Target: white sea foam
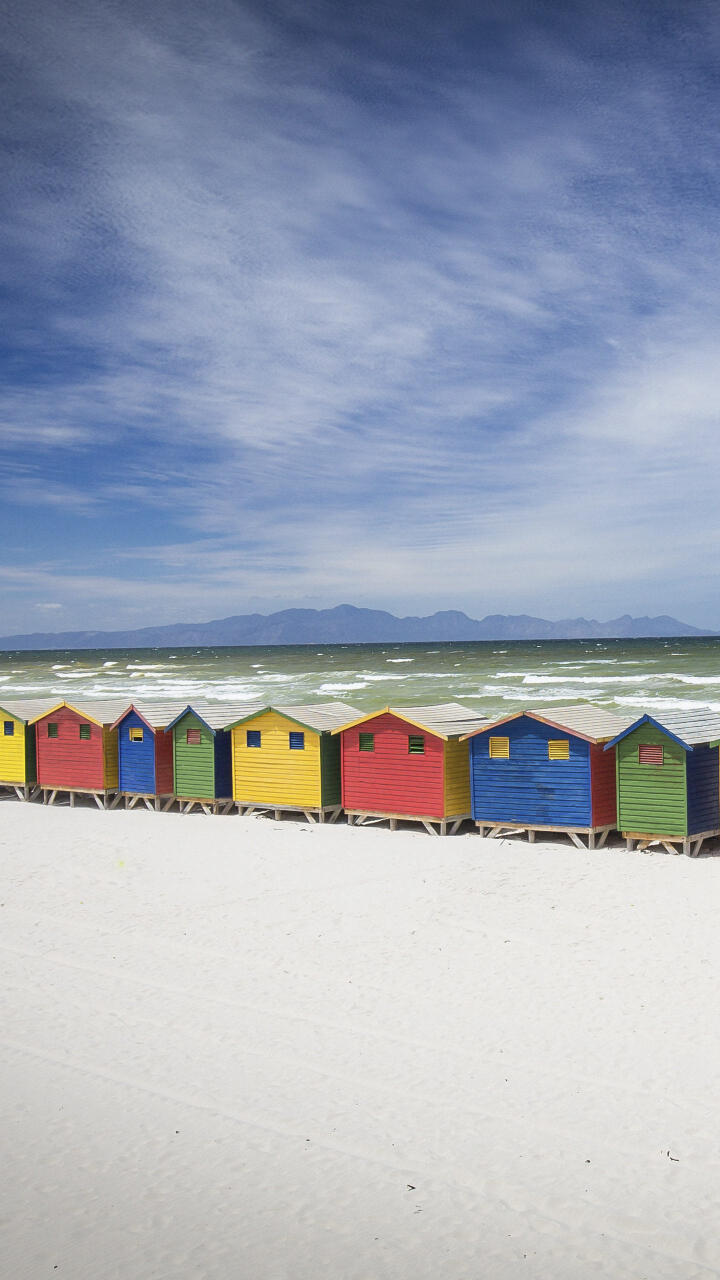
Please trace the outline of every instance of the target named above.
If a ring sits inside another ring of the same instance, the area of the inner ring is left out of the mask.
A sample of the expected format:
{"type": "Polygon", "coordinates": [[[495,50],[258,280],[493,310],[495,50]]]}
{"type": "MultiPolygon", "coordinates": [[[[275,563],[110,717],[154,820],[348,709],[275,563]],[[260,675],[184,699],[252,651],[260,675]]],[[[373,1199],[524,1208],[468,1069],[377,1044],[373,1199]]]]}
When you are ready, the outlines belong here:
{"type": "Polygon", "coordinates": [[[109,660],[102,663],[103,668],[111,668],[117,666],[117,660],[109,660]]]}
{"type": "Polygon", "coordinates": [[[666,711],[705,710],[720,711],[720,702],[695,699],[687,699],[663,697],[662,696],[645,698],[639,697],[635,698],[628,696],[619,696],[614,699],[617,704],[639,707],[646,711],[651,712],[658,710],[666,711]]]}
{"type": "Polygon", "coordinates": [[[84,670],[86,671],[72,672],[58,672],[57,679],[73,680],[89,680],[99,675],[101,671],[84,670]]]}
{"type": "Polygon", "coordinates": [[[368,686],[367,682],[362,681],[358,681],[354,683],[324,683],[319,686],[317,690],[318,693],[334,693],[347,692],[367,688],[368,686]]]}
{"type": "Polygon", "coordinates": [[[596,686],[603,684],[613,685],[623,683],[636,683],[663,679],[663,677],[653,673],[642,673],[644,674],[619,676],[613,675],[565,676],[561,674],[555,675],[542,675],[528,674],[524,676],[523,681],[525,685],[559,684],[566,682],[571,685],[581,685],[585,684],[596,686]]]}
{"type": "Polygon", "coordinates": [[[413,658],[387,658],[385,662],[392,663],[410,663],[416,660],[413,658]]]}

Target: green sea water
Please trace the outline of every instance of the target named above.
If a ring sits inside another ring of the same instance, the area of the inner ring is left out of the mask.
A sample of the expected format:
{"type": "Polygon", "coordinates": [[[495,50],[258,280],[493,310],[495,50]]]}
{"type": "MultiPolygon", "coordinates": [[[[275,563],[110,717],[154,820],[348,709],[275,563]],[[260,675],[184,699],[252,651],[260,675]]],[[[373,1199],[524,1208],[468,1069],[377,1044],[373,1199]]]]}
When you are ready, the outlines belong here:
{"type": "Polygon", "coordinates": [[[192,700],[199,697],[240,702],[257,699],[265,704],[341,700],[364,711],[387,705],[430,704],[455,700],[489,715],[587,700],[623,712],[664,712],[704,706],[720,711],[720,638],[654,640],[612,640],[359,645],[314,645],[220,648],[0,652],[0,700],[24,697],[56,699],[119,697],[130,700],[192,700]]]}

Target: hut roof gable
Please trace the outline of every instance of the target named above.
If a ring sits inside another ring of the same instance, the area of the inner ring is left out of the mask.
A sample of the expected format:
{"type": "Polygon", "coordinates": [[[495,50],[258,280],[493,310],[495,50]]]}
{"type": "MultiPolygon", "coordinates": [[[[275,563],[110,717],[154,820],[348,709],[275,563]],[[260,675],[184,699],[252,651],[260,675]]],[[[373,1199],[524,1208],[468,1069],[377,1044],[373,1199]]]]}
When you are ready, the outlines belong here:
{"type": "Polygon", "coordinates": [[[48,701],[41,699],[13,699],[8,702],[4,702],[0,707],[0,715],[4,714],[26,725],[32,723],[48,712],[48,701]]]}
{"type": "Polygon", "coordinates": [[[693,710],[669,713],[660,720],[647,713],[632,722],[611,741],[606,745],[606,750],[645,724],[649,724],[670,737],[687,750],[692,750],[696,746],[706,744],[716,745],[720,737],[720,714],[700,707],[697,711],[693,710]]]}
{"type": "Polygon", "coordinates": [[[192,703],[184,705],[179,712],[170,722],[165,725],[165,729],[172,729],[188,714],[194,715],[214,734],[230,727],[239,720],[251,714],[255,714],[260,709],[257,703],[233,704],[212,703],[201,700],[197,700],[192,703]]]}
{"type": "Polygon", "coordinates": [[[145,704],[132,703],[126,706],[110,728],[118,728],[127,717],[134,713],[139,717],[152,732],[167,728],[176,717],[187,709],[187,704],[179,702],[160,704],[161,703],[145,704]]]}
{"type": "Polygon", "coordinates": [[[88,720],[102,727],[110,727],[114,723],[124,704],[116,700],[89,700],[83,699],[78,705],[65,700],[60,701],[50,706],[46,705],[43,711],[31,717],[29,723],[35,723],[62,709],[66,709],[84,720],[88,720]]]}
{"type": "Polygon", "coordinates": [[[479,728],[465,735],[466,737],[497,728],[523,717],[529,718],[592,743],[603,743],[629,726],[631,718],[619,716],[603,708],[587,704],[578,704],[570,706],[519,711],[487,723],[479,728]]]}
{"type": "Polygon", "coordinates": [[[226,727],[231,728],[236,727],[269,712],[273,712],[302,727],[316,733],[335,731],[345,723],[348,718],[358,714],[357,709],[341,702],[298,705],[277,704],[255,709],[226,727]]]}
{"type": "Polygon", "coordinates": [[[473,710],[456,703],[446,703],[427,706],[393,707],[389,706],[370,712],[338,727],[332,731],[336,733],[370,721],[382,715],[392,715],[439,738],[446,740],[467,736],[487,723],[486,719],[473,710]]]}

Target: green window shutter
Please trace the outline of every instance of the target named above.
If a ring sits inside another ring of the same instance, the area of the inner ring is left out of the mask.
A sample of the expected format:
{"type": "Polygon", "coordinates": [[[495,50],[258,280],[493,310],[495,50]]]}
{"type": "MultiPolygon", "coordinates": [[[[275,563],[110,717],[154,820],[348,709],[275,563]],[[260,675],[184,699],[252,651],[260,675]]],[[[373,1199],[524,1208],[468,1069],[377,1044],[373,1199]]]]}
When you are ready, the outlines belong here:
{"type": "Polygon", "coordinates": [[[375,737],[374,733],[366,732],[361,732],[359,735],[359,750],[362,752],[374,752],[374,747],[375,737]]]}
{"type": "Polygon", "coordinates": [[[425,754],[425,738],[421,735],[409,735],[408,740],[408,754],[425,754]]]}
{"type": "Polygon", "coordinates": [[[88,724],[79,724],[79,738],[82,740],[87,740],[91,739],[91,726],[88,724]]]}
{"type": "Polygon", "coordinates": [[[47,734],[48,738],[58,738],[58,723],[54,722],[48,722],[47,729],[47,734]]]}

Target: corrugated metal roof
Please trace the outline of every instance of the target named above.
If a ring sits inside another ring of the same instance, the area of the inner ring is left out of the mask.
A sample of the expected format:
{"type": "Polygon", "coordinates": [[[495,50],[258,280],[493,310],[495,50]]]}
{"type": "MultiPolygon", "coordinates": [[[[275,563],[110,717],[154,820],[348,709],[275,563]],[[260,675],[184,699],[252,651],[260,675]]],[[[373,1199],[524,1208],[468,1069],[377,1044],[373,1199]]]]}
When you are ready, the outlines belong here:
{"type": "Polygon", "coordinates": [[[26,723],[44,714],[53,707],[57,705],[57,699],[38,698],[34,699],[11,698],[10,700],[3,700],[0,694],[0,709],[19,720],[26,723]]]}
{"type": "Polygon", "coordinates": [[[259,702],[237,703],[217,703],[195,698],[192,703],[182,705],[175,718],[176,720],[187,711],[194,712],[212,729],[216,731],[225,729],[236,721],[263,709],[263,705],[259,702]]]}
{"type": "Polygon", "coordinates": [[[133,709],[154,729],[163,729],[181,714],[187,707],[187,701],[164,702],[158,701],[147,702],[143,700],[139,700],[126,704],[116,720],[121,720],[133,709]]]}
{"type": "Polygon", "coordinates": [[[619,716],[603,708],[588,704],[576,704],[576,705],[543,709],[532,708],[515,711],[487,722],[480,727],[480,732],[507,724],[524,716],[532,718],[593,742],[604,742],[618,735],[632,723],[633,718],[628,716],[619,716]]]}
{"type": "Polygon", "coordinates": [[[455,702],[429,706],[385,707],[375,709],[363,715],[355,713],[355,717],[337,727],[334,732],[364,723],[384,714],[396,715],[410,724],[447,739],[469,734],[487,724],[486,718],[475,711],[455,702]]]}
{"type": "Polygon", "coordinates": [[[577,704],[569,706],[535,709],[526,713],[542,720],[566,728],[572,733],[578,733],[596,742],[601,742],[615,737],[630,725],[636,717],[619,715],[604,708],[589,704],[577,704]]]}
{"type": "MultiPolygon", "coordinates": [[[[681,710],[655,715],[650,712],[645,714],[662,728],[667,730],[676,737],[689,746],[693,746],[720,740],[720,713],[704,708],[695,710],[681,710]]],[[[646,717],[637,717],[629,727],[631,728],[640,723],[646,717]]]]}
{"type": "Polygon", "coordinates": [[[486,724],[488,718],[475,710],[453,702],[426,706],[390,707],[390,713],[399,715],[403,718],[445,738],[457,737],[470,733],[486,724]]]}
{"type": "Polygon", "coordinates": [[[32,718],[38,719],[65,705],[80,715],[85,715],[91,720],[104,725],[112,725],[127,706],[125,699],[89,699],[81,697],[73,700],[65,699],[47,700],[40,711],[36,712],[32,718]]]}
{"type": "Polygon", "coordinates": [[[358,709],[339,701],[334,702],[298,705],[274,704],[271,709],[279,714],[284,715],[319,732],[329,731],[337,728],[361,714],[358,709]]]}

